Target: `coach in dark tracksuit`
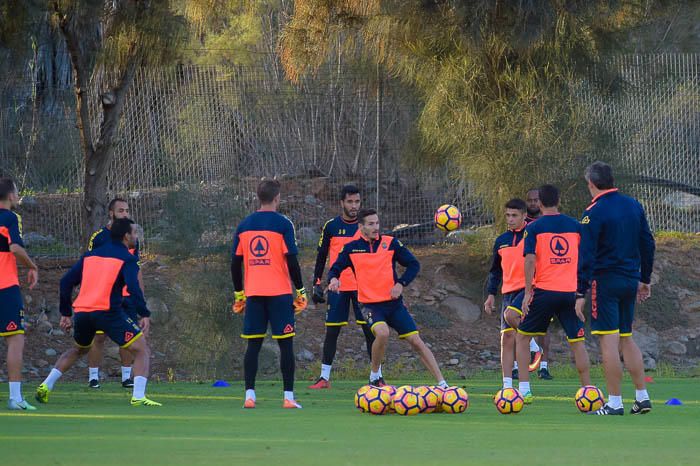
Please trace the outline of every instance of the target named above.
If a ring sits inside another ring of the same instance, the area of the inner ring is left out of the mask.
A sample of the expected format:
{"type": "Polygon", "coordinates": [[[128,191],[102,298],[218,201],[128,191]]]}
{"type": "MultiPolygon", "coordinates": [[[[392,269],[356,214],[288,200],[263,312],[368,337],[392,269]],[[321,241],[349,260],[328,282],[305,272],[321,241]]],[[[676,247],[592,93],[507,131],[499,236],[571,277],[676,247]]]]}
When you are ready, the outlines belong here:
{"type": "Polygon", "coordinates": [[[645,384],[642,355],[632,336],[635,303],[644,301],[650,297],[650,282],[655,250],[655,242],[641,204],[633,198],[622,194],[615,188],[611,167],[603,162],[595,162],[586,169],[585,176],[593,200],[582,216],[582,233],[578,275],[577,314],[582,317],[586,294],[590,289],[592,334],[599,336],[608,393],[608,403],[592,415],[620,415],[624,413],[621,394],[622,367],[619,354],[621,348],[625,365],[630,373],[636,388],[635,402],[630,414],[644,414],[652,410],[645,384]]]}

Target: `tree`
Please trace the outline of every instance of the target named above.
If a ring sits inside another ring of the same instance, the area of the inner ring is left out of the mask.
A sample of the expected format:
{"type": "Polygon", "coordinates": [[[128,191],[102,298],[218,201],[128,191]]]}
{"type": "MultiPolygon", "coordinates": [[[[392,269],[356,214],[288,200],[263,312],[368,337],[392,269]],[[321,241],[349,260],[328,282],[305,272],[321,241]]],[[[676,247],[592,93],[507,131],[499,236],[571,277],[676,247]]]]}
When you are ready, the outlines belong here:
{"type": "MultiPolygon", "coordinates": [[[[418,123],[423,161],[456,164],[458,176],[469,179],[483,196],[494,205],[501,204],[506,198],[522,194],[531,186],[544,181],[554,181],[572,190],[585,162],[606,142],[583,111],[576,93],[582,80],[609,50],[622,50],[621,40],[629,28],[642,22],[652,13],[653,2],[638,0],[546,0],[534,2],[484,0],[480,1],[434,0],[399,1],[391,0],[296,0],[294,14],[284,30],[280,46],[280,55],[288,77],[293,81],[316,70],[332,54],[338,53],[335,44],[341,43],[340,51],[359,57],[369,57],[393,75],[414,87],[422,99],[423,107],[418,123]]],[[[609,91],[617,81],[612,75],[598,81],[609,91]]]]}

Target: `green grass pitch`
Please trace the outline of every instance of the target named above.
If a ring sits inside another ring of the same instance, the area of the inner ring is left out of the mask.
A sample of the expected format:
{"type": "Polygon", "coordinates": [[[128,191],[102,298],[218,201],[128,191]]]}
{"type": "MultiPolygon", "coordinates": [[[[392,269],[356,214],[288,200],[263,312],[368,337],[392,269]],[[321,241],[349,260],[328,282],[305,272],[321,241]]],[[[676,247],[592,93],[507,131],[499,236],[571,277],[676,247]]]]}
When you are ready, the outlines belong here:
{"type": "MultiPolygon", "coordinates": [[[[353,393],[363,382],[335,381],[331,390],[313,391],[303,388],[307,383],[297,382],[297,397],[304,406],[304,410],[282,410],[280,383],[259,382],[257,409],[241,410],[243,389],[241,382],[224,389],[195,383],[149,384],[149,396],[165,405],[161,408],[138,408],[128,405],[130,393],[115,383],[105,383],[98,392],[76,384],[58,384],[47,405],[41,405],[35,414],[0,411],[0,443],[3,447],[1,465],[136,465],[145,464],[190,465],[233,464],[403,464],[550,464],[554,465],[589,464],[616,465],[629,464],[698,464],[700,453],[700,387],[696,378],[661,378],[649,386],[655,408],[650,415],[615,417],[586,416],[579,414],[571,400],[578,384],[572,379],[534,382],[535,403],[526,407],[519,415],[498,415],[490,399],[500,383],[496,377],[488,375],[465,382],[471,405],[463,415],[428,414],[411,417],[363,415],[353,408],[353,393]],[[665,406],[663,402],[672,396],[683,400],[684,406],[665,406]]],[[[627,412],[631,406],[632,386],[623,386],[627,412]]],[[[33,384],[24,384],[25,397],[32,394],[33,384]]]]}

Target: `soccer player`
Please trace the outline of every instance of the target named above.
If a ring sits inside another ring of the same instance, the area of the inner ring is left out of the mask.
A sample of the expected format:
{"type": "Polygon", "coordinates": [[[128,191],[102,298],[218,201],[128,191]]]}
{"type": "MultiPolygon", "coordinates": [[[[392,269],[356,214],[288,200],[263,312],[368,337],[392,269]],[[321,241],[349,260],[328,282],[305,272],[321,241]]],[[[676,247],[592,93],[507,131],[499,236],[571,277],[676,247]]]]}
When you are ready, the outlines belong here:
{"type": "MultiPolygon", "coordinates": [[[[529,341],[532,336],[546,334],[551,318],[555,315],[564,329],[574,357],[580,380],[582,386],[590,384],[590,363],[585,343],[583,320],[578,317],[575,309],[580,238],[580,224],[572,218],[558,212],[559,190],[551,185],[544,185],[538,189],[543,213],[541,218],[527,226],[524,235],[525,273],[525,292],[522,308],[523,318],[517,330],[516,341],[516,356],[521,365],[527,364],[529,357],[529,341]]],[[[524,371],[520,376],[519,389],[526,403],[531,403],[533,399],[529,382],[529,373],[524,371]]]]}
{"type": "MultiPolygon", "coordinates": [[[[530,343],[531,361],[528,369],[531,373],[539,367],[538,373],[538,377],[545,380],[549,380],[553,379],[548,369],[548,360],[550,344],[550,336],[548,332],[546,335],[533,338],[530,343]]],[[[539,196],[539,191],[536,187],[526,192],[527,214],[525,221],[528,224],[538,219],[542,214],[539,196]]]]}
{"type": "Polygon", "coordinates": [[[17,188],[13,180],[9,178],[0,178],[0,336],[4,337],[7,347],[7,363],[9,386],[9,392],[8,409],[31,411],[37,409],[22,398],[21,389],[21,373],[23,364],[24,334],[24,309],[22,296],[20,291],[17,264],[17,259],[29,269],[27,278],[30,290],[34,288],[38,280],[38,268],[25,251],[21,233],[21,217],[13,211],[19,201],[19,196],[17,188]]]}
{"type": "Polygon", "coordinates": [[[258,358],[269,324],[272,331],[272,338],[277,340],[280,350],[280,365],[282,374],[284,395],[283,408],[302,408],[296,401],[293,393],[295,366],[293,339],[295,332],[295,315],[307,307],[306,291],[303,285],[293,224],[289,219],[276,211],[280,203],[280,182],[266,179],[257,186],[257,196],[261,204],[260,209],[247,217],[239,224],[235,232],[233,242],[231,271],[235,294],[233,313],[245,312],[243,332],[240,337],[248,340],[244,361],[245,393],[244,408],[256,408],[255,382],[258,366],[258,358]],[[296,289],[296,299],[293,299],[290,278],[296,289]]]}
{"type": "Polygon", "coordinates": [[[632,336],[635,301],[644,302],[651,294],[650,282],[654,259],[655,241],[648,224],[643,207],[634,199],[618,192],[614,185],[614,179],[611,167],[603,162],[595,162],[586,169],[585,176],[592,199],[581,220],[582,232],[582,256],[579,266],[579,282],[576,306],[578,314],[583,315],[585,296],[589,288],[592,302],[591,323],[592,334],[598,334],[608,392],[608,401],[602,408],[591,414],[606,415],[624,415],[621,393],[622,368],[619,353],[623,353],[624,364],[630,373],[636,389],[635,401],[630,414],[645,414],[651,411],[651,404],[644,380],[644,369],[642,355],[632,336]]]}
{"type": "Polygon", "coordinates": [[[358,214],[358,223],[361,237],[345,245],[329,272],[329,291],[338,292],[342,285],[340,278],[345,269],[351,268],[357,281],[358,299],[363,307],[363,315],[375,336],[375,340],[372,347],[371,370],[369,380],[370,385],[385,386],[384,378],[378,373],[385,354],[389,336],[389,326],[397,331],[400,338],[405,339],[413,348],[441,387],[448,387],[433,354],[420,337],[415,323],[402,300],[403,289],[415,279],[420,268],[420,264],[413,254],[398,240],[390,236],[380,234],[379,218],[375,209],[363,209],[358,214]],[[406,268],[401,277],[396,274],[396,262],[406,268]]]}
{"type": "MultiPolygon", "coordinates": [[[[326,315],[326,328],[320,378],[307,388],[314,389],[325,389],[330,388],[330,376],[332,365],[336,352],[338,338],[342,327],[348,324],[349,311],[352,304],[356,324],[360,325],[365,336],[367,349],[371,360],[372,345],[374,340],[374,336],[362,315],[357,297],[357,284],[351,269],[345,269],[340,278],[341,285],[338,293],[328,292],[328,309],[326,315]]],[[[345,244],[359,238],[357,216],[361,203],[361,197],[358,187],[347,185],[342,188],[340,195],[342,214],[330,220],[324,225],[319,242],[314,275],[312,301],[317,304],[324,303],[324,292],[321,282],[327,258],[330,254],[329,264],[333,265],[345,244]]],[[[379,372],[381,378],[381,366],[379,372]]]]}
{"type": "Polygon", "coordinates": [[[518,369],[513,369],[515,357],[515,330],[519,324],[525,285],[524,264],[524,247],[523,236],[526,225],[525,221],[526,203],[521,199],[511,199],[505,205],[505,216],[508,229],[495,240],[492,263],[488,278],[488,296],[484,304],[485,312],[490,315],[495,308],[495,298],[498,291],[498,286],[502,283],[503,300],[501,314],[501,361],[503,376],[503,388],[512,388],[513,380],[512,372],[518,369]]]}
{"type": "MultiPolygon", "coordinates": [[[[92,234],[88,246],[89,251],[111,242],[110,233],[111,224],[115,219],[129,218],[130,212],[128,202],[121,198],[114,198],[108,205],[109,223],[92,234]]],[[[106,338],[104,332],[97,331],[92,345],[88,354],[88,373],[89,388],[100,388],[99,367],[103,359],[104,346],[106,338]]],[[[130,318],[139,323],[143,333],[143,337],[147,338],[150,327],[150,319],[148,315],[137,315],[133,301],[126,290],[124,290],[123,306],[125,311],[130,318]]],[[[124,348],[120,348],[122,386],[126,388],[133,388],[133,380],[131,376],[133,359],[133,354],[124,348]]],[[[139,261],[139,242],[137,241],[135,247],[129,250],[139,261]]],[[[143,294],[143,282],[142,273],[139,268],[138,276],[140,288],[143,294]]]]}
{"type": "Polygon", "coordinates": [[[36,390],[36,399],[42,403],[47,403],[50,394],[59,378],[81,357],[89,352],[97,330],[101,330],[122,348],[127,349],[134,354],[134,383],[131,401],[132,406],[161,406],[161,404],[146,398],[145,393],[150,361],[150,352],[143,336],[142,329],[124,312],[122,290],[126,286],[136,308],[143,315],[149,314],[138,280],[138,260],[128,249],[134,248],[138,239],[138,230],[131,219],[118,219],[113,221],[110,230],[111,242],[88,252],[62,277],[60,284],[60,326],[66,333],[72,329],[76,346],[63,353],[48,376],[36,390]],[[80,290],[75,300],[71,303],[73,289],[80,284],[80,290]]]}

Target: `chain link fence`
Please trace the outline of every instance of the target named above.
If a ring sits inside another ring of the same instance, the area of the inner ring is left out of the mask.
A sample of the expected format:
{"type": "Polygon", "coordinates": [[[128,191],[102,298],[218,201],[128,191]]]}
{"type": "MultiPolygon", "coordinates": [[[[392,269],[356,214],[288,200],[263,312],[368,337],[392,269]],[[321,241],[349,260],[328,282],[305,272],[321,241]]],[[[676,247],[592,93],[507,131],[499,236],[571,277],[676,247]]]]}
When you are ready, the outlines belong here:
{"type": "MultiPolygon", "coordinates": [[[[283,182],[282,212],[294,220],[300,244],[313,245],[325,220],[338,214],[338,191],[344,183],[356,183],[363,192],[365,206],[378,207],[385,228],[394,229],[408,241],[429,243],[436,239],[431,222],[434,209],[444,203],[454,203],[462,210],[467,228],[493,222],[492,214],[453,167],[417,170],[404,162],[418,152],[414,124],[421,108],[419,100],[405,88],[379,73],[349,72],[335,62],[297,86],[287,82],[272,53],[255,66],[235,67],[184,66],[140,70],[128,94],[109,178],[110,194],[128,197],[134,218],[146,228],[146,250],[184,257],[229,247],[232,227],[256,206],[255,187],[262,176],[278,176],[283,182]]],[[[615,153],[597,154],[600,159],[612,161],[622,173],[622,187],[645,202],[652,226],[658,230],[700,231],[700,92],[698,55],[621,56],[613,63],[621,70],[628,87],[621,97],[606,97],[584,86],[580,97],[592,118],[605,128],[614,143],[615,153]]],[[[81,194],[84,175],[74,109],[73,90],[64,85],[41,89],[32,72],[0,82],[0,173],[17,178],[25,194],[21,209],[27,242],[33,255],[71,256],[79,253],[81,194]]]]}

